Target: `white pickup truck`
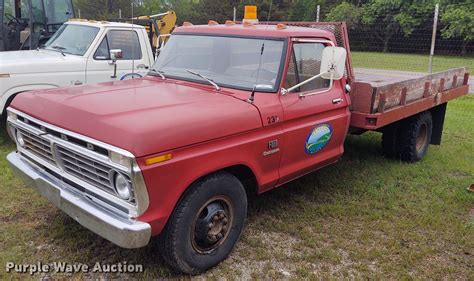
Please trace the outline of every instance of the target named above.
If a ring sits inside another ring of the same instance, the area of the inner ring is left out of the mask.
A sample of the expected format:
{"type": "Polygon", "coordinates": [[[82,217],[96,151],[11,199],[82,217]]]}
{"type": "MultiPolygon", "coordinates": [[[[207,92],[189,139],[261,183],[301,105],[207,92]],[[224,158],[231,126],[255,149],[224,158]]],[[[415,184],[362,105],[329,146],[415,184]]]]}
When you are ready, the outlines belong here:
{"type": "Polygon", "coordinates": [[[0,113],[5,117],[5,110],[16,95],[29,90],[46,89],[127,79],[133,77],[140,77],[145,75],[154,62],[154,57],[149,39],[149,35],[143,26],[124,23],[88,21],[86,20],[73,20],[64,24],[52,38],[40,49],[28,51],[18,51],[0,52],[0,113]]]}

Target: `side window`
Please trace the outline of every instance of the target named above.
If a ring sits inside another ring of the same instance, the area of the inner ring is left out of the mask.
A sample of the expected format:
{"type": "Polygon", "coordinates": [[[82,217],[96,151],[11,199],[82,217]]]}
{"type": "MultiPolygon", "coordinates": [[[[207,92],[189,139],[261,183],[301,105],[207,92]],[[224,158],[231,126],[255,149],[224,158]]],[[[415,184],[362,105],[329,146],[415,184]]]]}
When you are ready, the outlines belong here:
{"type": "MultiPolygon", "coordinates": [[[[320,43],[294,43],[285,83],[285,87],[289,88],[310,78],[320,73],[320,69],[322,53],[325,46],[320,43]]],[[[318,78],[298,88],[295,92],[301,92],[312,91],[329,87],[329,81],[321,78],[318,78]]]]}
{"type": "Polygon", "coordinates": [[[94,59],[99,60],[110,60],[110,50],[117,49],[122,50],[123,56],[122,60],[140,60],[142,56],[141,48],[138,35],[135,31],[121,30],[113,30],[109,31],[99,46],[94,56],[94,59]]]}
{"type": "Polygon", "coordinates": [[[108,44],[107,35],[102,41],[95,53],[94,55],[94,59],[99,60],[109,60],[110,58],[109,46],[108,44]]]}

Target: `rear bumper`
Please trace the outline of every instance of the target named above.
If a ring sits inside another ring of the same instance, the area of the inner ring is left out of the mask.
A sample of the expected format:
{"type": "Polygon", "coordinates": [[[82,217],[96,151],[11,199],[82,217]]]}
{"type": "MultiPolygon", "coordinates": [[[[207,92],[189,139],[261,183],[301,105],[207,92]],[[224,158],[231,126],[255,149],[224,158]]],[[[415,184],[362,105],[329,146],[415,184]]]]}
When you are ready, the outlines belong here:
{"type": "Polygon", "coordinates": [[[73,218],[82,225],[97,234],[123,248],[138,248],[148,245],[151,235],[151,226],[147,223],[134,220],[124,217],[102,207],[63,182],[58,180],[39,167],[22,157],[17,152],[12,152],[6,157],[16,175],[21,178],[31,187],[45,197],[54,205],[73,218]]]}

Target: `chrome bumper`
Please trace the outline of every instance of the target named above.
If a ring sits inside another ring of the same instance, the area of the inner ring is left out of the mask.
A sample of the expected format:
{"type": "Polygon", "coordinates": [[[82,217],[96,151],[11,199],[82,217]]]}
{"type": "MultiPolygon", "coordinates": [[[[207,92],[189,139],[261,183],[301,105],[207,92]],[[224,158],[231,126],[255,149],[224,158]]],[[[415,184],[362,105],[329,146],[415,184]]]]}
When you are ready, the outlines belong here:
{"type": "Polygon", "coordinates": [[[123,248],[138,248],[148,245],[151,235],[151,227],[148,223],[137,221],[120,216],[98,205],[69,186],[50,175],[45,171],[22,157],[16,152],[12,152],[6,157],[16,175],[24,180],[28,185],[36,190],[50,201],[54,205],[59,208],[82,225],[97,234],[123,248]]]}

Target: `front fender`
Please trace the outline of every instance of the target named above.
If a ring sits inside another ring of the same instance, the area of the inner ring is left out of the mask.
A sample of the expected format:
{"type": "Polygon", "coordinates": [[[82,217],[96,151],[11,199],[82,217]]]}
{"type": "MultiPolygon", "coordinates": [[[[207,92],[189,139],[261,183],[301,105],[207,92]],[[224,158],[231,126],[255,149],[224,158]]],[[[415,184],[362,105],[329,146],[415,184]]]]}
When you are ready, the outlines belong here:
{"type": "Polygon", "coordinates": [[[43,90],[56,88],[60,87],[59,85],[51,84],[31,84],[27,85],[24,85],[12,87],[6,90],[2,95],[0,99],[0,107],[2,113],[10,100],[9,99],[17,94],[28,91],[37,90],[43,90]]]}

